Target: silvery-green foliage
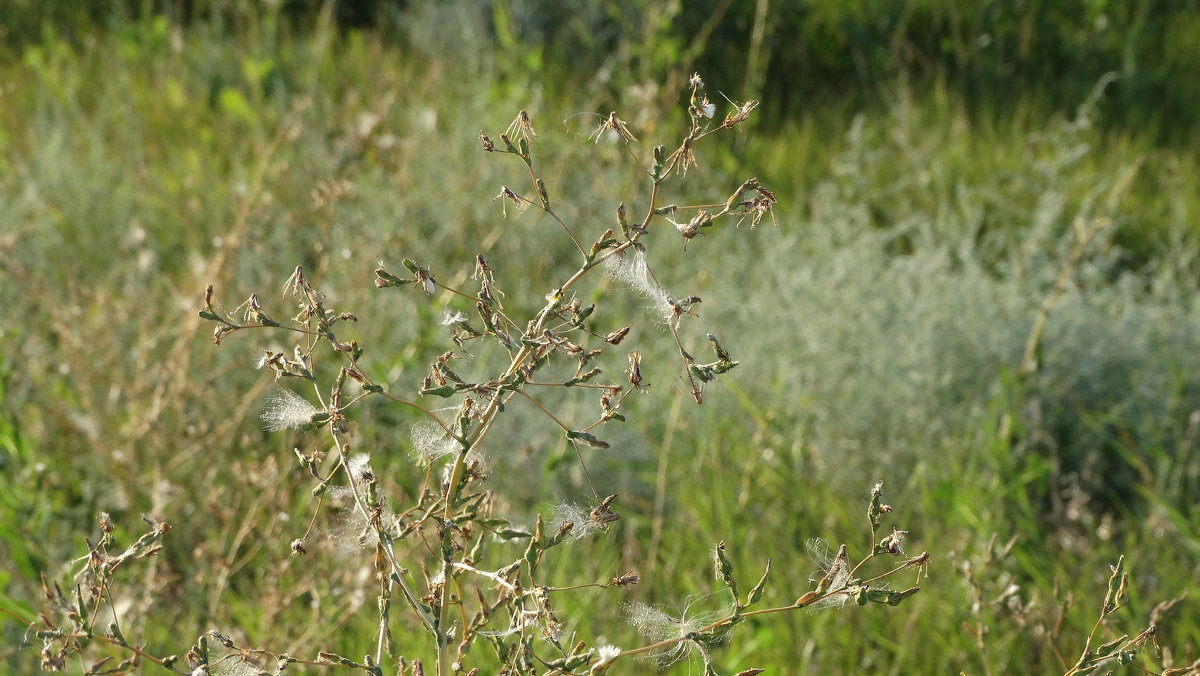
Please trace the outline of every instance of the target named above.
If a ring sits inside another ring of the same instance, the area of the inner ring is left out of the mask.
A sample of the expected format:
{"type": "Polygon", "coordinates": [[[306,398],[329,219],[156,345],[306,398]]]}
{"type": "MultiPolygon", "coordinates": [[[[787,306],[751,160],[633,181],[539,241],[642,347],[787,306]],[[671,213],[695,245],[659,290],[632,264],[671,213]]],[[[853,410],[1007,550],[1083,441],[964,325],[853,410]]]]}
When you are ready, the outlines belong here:
{"type": "MultiPolygon", "coordinates": [[[[763,381],[779,394],[779,406],[808,436],[803,446],[850,485],[865,469],[903,476],[924,465],[947,477],[965,460],[942,458],[943,441],[976,438],[980,447],[997,429],[997,402],[1015,396],[1014,464],[1026,453],[1049,460],[1049,493],[1073,485],[1097,508],[1131,498],[1142,462],[1155,477],[1166,477],[1158,469],[1195,467],[1190,416],[1200,408],[1200,391],[1186,376],[1200,368],[1200,323],[1193,300],[1195,287],[1180,270],[1167,275],[1128,269],[1109,226],[1090,244],[1049,314],[1035,370],[1016,392],[1010,390],[1035,318],[1076,242],[1075,219],[1086,225],[1106,216],[1122,222],[1134,217],[1104,202],[1119,177],[1086,184],[1071,168],[1088,149],[1074,139],[1087,120],[1083,115],[1029,139],[1038,159],[1029,175],[1006,186],[954,183],[951,199],[931,210],[903,191],[931,190],[901,172],[895,186],[877,184],[885,169],[873,163],[903,155],[877,151],[880,132],[861,120],[851,131],[851,149],[835,163],[834,177],[808,194],[806,217],[781,229],[778,240],[762,246],[760,265],[740,279],[736,298],[770,306],[770,321],[743,336],[739,349],[775,358],[750,360],[738,382],[763,381]],[[881,229],[871,215],[881,194],[906,203],[900,218],[881,229]],[[998,220],[1021,240],[1017,246],[995,246],[987,223],[998,220]],[[1000,186],[1022,197],[1004,202],[996,192],[1000,186]]],[[[728,301],[709,304],[726,323],[745,309],[728,301]]],[[[1181,481],[1157,478],[1173,499],[1184,496],[1181,481]]],[[[912,170],[940,174],[937,164],[912,170]]]]}

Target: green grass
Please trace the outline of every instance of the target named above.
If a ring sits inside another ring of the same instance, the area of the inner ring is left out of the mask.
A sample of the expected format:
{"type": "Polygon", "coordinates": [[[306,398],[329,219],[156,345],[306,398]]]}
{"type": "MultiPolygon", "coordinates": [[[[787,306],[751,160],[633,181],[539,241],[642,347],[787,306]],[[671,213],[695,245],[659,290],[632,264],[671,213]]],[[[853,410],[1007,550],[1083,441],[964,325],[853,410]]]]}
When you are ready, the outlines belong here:
{"type": "MultiPolygon", "coordinates": [[[[623,518],[607,536],[575,543],[545,564],[554,583],[598,581],[635,569],[643,582],[630,590],[579,594],[563,611],[580,635],[631,648],[642,642],[620,616],[623,598],[669,605],[714,591],[710,549],[724,539],[744,585],[773,560],[767,604],[788,604],[810,587],[812,537],[866,549],[866,492],[881,478],[913,554],[928,550],[935,562],[920,594],[898,607],[799,612],[757,619],[717,655],[723,674],[754,666],[839,673],[1060,673],[1073,663],[1098,612],[1110,565],[1123,552],[1133,580],[1117,633],[1141,630],[1156,602],[1179,595],[1200,572],[1194,411],[1199,410],[1195,284],[1197,164],[1183,149],[1152,147],[1149,130],[1102,132],[1072,111],[1047,119],[1034,96],[988,119],[969,118],[943,89],[896,87],[885,110],[802,110],[782,129],[754,128],[704,147],[679,200],[725,194],[753,174],[779,194],[778,227],[718,229],[681,250],[674,241],[654,248],[665,287],[702,296],[700,325],[719,335],[743,365],[708,390],[703,408],[682,403],[665,331],[641,332],[651,391],[622,408],[632,422],[609,435],[614,447],[585,458],[599,491],[620,492],[623,518]],[[1072,247],[1074,218],[1113,222],[1087,252],[1049,318],[1036,374],[1014,377],[1035,315],[1072,247]],[[979,621],[989,625],[986,657],[962,627],[979,621]],[[993,534],[1013,550],[985,566],[984,551],[993,534]],[[968,562],[986,603],[973,612],[968,562]],[[1058,600],[1074,596],[1057,635],[1058,600]],[[996,434],[1006,413],[1015,421],[1010,437],[996,434]],[[1015,600],[988,604],[1013,583],[1015,600]]],[[[233,38],[153,22],[130,24],[74,49],[51,39],[0,65],[0,261],[6,322],[0,328],[0,605],[28,621],[39,612],[38,570],[60,580],[100,511],[109,511],[130,541],[146,511],[174,526],[157,561],[123,571],[131,611],[124,633],[160,653],[185,651],[209,627],[277,651],[361,655],[373,650],[374,594],[366,557],[318,540],[306,558],[290,558],[287,546],[311,515],[310,487],[290,450],[323,445],[317,435],[263,434],[257,418],[272,382],[250,368],[265,344],[238,336],[217,348],[195,316],[207,281],[227,300],[259,292],[266,302],[298,263],[341,309],[359,314],[368,367],[394,384],[415,387],[445,340],[434,320],[444,301],[374,290],[372,269],[408,256],[459,282],[481,249],[505,281],[510,309],[539,307],[548,284],[574,265],[554,222],[533,212],[503,220],[492,197],[520,173],[480,151],[476,132],[499,133],[523,106],[535,117],[543,166],[568,220],[598,231],[620,201],[646,200],[615,149],[573,136],[557,121],[602,106],[600,98],[544,101],[453,62],[415,60],[362,34],[291,37],[269,31],[233,38]]],[[[493,487],[526,519],[550,502],[587,496],[578,462],[545,419],[519,411],[492,435],[493,487]]],[[[415,493],[421,479],[408,457],[412,414],[372,404],[355,421],[388,490],[415,493]]],[[[1178,663],[1200,643],[1200,627],[1186,603],[1157,638],[1178,663]]],[[[5,620],[3,660],[16,673],[34,668],[37,649],[20,645],[26,628],[5,620]]],[[[668,140],[681,123],[678,111],[662,112],[654,131],[637,129],[643,147],[668,140]]],[[[415,622],[401,613],[396,620],[402,654],[415,655],[424,643],[415,622]]],[[[611,306],[638,317],[643,300],[619,290],[611,306]]]]}

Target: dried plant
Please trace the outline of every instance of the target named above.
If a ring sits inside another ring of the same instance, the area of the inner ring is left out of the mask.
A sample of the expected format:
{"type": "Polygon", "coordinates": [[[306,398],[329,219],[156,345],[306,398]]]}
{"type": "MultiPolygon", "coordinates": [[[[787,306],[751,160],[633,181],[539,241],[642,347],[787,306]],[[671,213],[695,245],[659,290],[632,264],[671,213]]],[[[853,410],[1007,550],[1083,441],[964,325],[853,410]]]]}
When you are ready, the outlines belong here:
{"type": "MultiPolygon", "coordinates": [[[[638,349],[610,358],[634,329],[583,300],[582,286],[596,271],[632,286],[648,298],[654,321],[671,336],[685,390],[700,405],[706,386],[739,364],[714,334],[691,335],[686,329],[702,298],[671,293],[658,281],[646,254],[651,234],[668,223],[686,245],[721,222],[758,224],[773,211],[777,196],[752,177],[710,204],[680,205],[665,201],[667,181],[700,166],[695,148],[710,135],[733,129],[748,118],[758,102],[744,101],[720,123],[697,75],[690,80],[689,128],[673,152],[659,144],[644,158],[626,121],[613,111],[593,136],[611,135],[648,182],[648,199],[637,217],[621,202],[610,227],[588,238],[560,216],[548,182],[534,163],[533,143],[540,138],[527,111],[521,111],[497,143],[480,131],[482,150],[515,158],[529,175],[525,196],[505,185],[495,199],[519,212],[533,205],[558,224],[578,253],[578,269],[548,291],[540,308],[525,318],[505,308],[501,266],[478,255],[471,261],[473,288],[451,288],[423,256],[404,259],[403,270],[375,269],[375,286],[446,295],[454,301],[441,318],[452,344],[429,366],[413,397],[401,394],[362,364],[367,347],[347,335],[358,316],[334,309],[301,267],[296,267],[281,289],[298,304],[293,316],[268,310],[255,292],[232,312],[223,310],[209,284],[199,316],[213,324],[212,341],[219,346],[230,336],[282,331],[297,341],[291,354],[264,350],[255,366],[273,374],[280,388],[261,415],[265,429],[319,431],[330,436],[330,451],[295,452],[300,468],[313,482],[312,521],[289,545],[293,556],[306,556],[319,511],[333,504],[346,504],[334,533],[341,544],[372,562],[377,588],[378,633],[374,653],[357,660],[323,650],[305,658],[244,647],[216,629],[200,636],[184,656],[155,657],[124,638],[112,601],[112,571],[127,561],[154,553],[168,525],[151,520],[151,531],[121,555],[110,555],[112,526],[102,518],[102,542],[90,548],[72,594],[46,583],[47,611],[35,631],[43,641],[43,667],[57,670],[98,642],[127,650],[129,659],[115,666],[97,665],[91,673],[128,671],[145,659],[179,673],[280,673],[290,664],[341,666],[373,673],[425,673],[424,662],[397,654],[392,634],[395,613],[409,613],[427,634],[436,674],[481,673],[472,663],[498,664],[504,674],[599,674],[626,658],[650,658],[665,666],[690,654],[702,660],[706,674],[716,673],[710,654],[748,617],[806,609],[873,604],[897,606],[916,593],[931,556],[904,553],[906,531],[882,525],[892,507],[883,501],[882,482],[872,488],[868,502],[869,546],[856,562],[844,543],[794,603],[760,608],[771,568],[770,560],[750,590],[740,586],[724,541],[711,553],[719,589],[675,612],[639,603],[626,604],[627,615],[648,643],[626,648],[567,638],[557,596],[581,588],[623,589],[640,581],[635,571],[565,587],[548,587],[540,571],[551,550],[591,534],[604,533],[619,517],[617,495],[593,487],[584,505],[563,502],[528,528],[497,512],[485,483],[484,449],[497,418],[516,405],[533,407],[572,445],[581,464],[588,450],[607,448],[606,425],[625,421],[621,406],[628,396],[649,391],[638,349]],[[412,428],[413,455],[425,483],[410,505],[384,493],[369,454],[352,447],[350,431],[356,406],[374,398],[417,411],[423,419],[412,428]],[[597,402],[595,418],[581,423],[555,414],[555,400],[567,391],[589,393],[597,402]],[[473,352],[503,356],[486,378],[465,377],[455,370],[458,359],[482,358],[468,350],[487,342],[500,348],[473,352]],[[916,574],[912,585],[895,591],[885,581],[908,569],[916,574]],[[688,350],[694,339],[708,343],[713,358],[703,362],[688,350]],[[876,558],[894,562],[868,573],[876,558]],[[481,660],[488,647],[495,659],[481,660]]],[[[503,451],[493,449],[490,471],[505,471],[503,451]]]]}
{"type": "Polygon", "coordinates": [[[1165,676],[1200,675],[1200,662],[1188,651],[1182,666],[1172,666],[1176,661],[1169,651],[1161,649],[1157,641],[1160,629],[1170,623],[1188,597],[1186,590],[1178,597],[1161,602],[1154,606],[1143,629],[1133,636],[1124,633],[1116,635],[1116,615],[1126,604],[1130,580],[1123,555],[1110,568],[1103,600],[1096,602],[1101,611],[1083,640],[1083,647],[1077,658],[1070,658],[1077,642],[1065,630],[1068,615],[1077,604],[1074,593],[1055,584],[1053,597],[1048,604],[1038,597],[1037,591],[1021,582],[1019,576],[1008,569],[1018,537],[1014,536],[1002,545],[998,545],[994,534],[972,559],[955,562],[969,590],[969,619],[963,621],[962,628],[975,644],[983,674],[997,673],[989,654],[989,635],[1003,624],[1012,624],[1019,628],[1018,634],[1032,640],[1029,651],[1048,651],[1066,676],[1093,673],[1112,673],[1113,668],[1126,666],[1133,670],[1165,676]],[[1137,663],[1152,655],[1162,665],[1153,671],[1137,663]],[[1115,637],[1097,645],[1098,638],[1105,632],[1115,637]]]}

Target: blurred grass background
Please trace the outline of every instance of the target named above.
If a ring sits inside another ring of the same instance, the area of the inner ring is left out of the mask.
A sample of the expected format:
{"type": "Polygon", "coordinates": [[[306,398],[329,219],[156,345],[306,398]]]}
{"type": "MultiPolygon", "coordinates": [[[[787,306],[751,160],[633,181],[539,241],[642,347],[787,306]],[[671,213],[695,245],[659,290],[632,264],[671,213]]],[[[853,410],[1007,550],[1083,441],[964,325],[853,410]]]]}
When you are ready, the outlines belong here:
{"type": "MultiPolygon", "coordinates": [[[[779,195],[778,227],[716,231],[681,252],[675,239],[651,242],[665,287],[704,298],[698,330],[715,332],[743,364],[708,390],[703,408],[681,402],[664,334],[635,334],[653,390],[624,407],[632,422],[607,436],[615,447],[586,458],[598,489],[620,492],[623,518],[607,537],[576,543],[566,560],[550,561],[555,583],[603,580],[632,568],[643,576],[630,598],[669,605],[712,590],[709,548],[725,539],[745,580],[774,559],[768,602],[785,605],[801,594],[820,563],[805,543],[816,536],[865,548],[865,492],[881,478],[913,554],[928,549],[935,564],[922,592],[899,608],[773,616],[737,633],[717,661],[727,671],[772,664],[778,673],[1061,673],[1073,662],[1097,614],[1110,564],[1123,552],[1134,579],[1121,633],[1142,630],[1154,606],[1200,580],[1200,492],[1196,208],[1200,19],[1189,2],[784,2],[611,0],[567,9],[528,2],[41,2],[2,0],[0,18],[0,392],[0,606],[32,621],[38,609],[38,572],[61,577],[102,510],[133,536],[145,511],[173,524],[166,549],[151,567],[127,571],[125,633],[159,652],[183,651],[213,626],[243,642],[298,653],[314,646],[360,656],[374,642],[371,562],[326,542],[304,559],[287,555],[310,515],[311,501],[291,449],[316,450],[323,438],[262,432],[257,418],[272,381],[251,367],[271,339],[237,335],[215,348],[196,314],[207,281],[230,308],[253,291],[287,315],[274,292],[298,263],[339,308],[357,313],[368,366],[398,390],[415,386],[447,338],[434,319],[448,301],[375,291],[371,272],[379,260],[428,262],[451,284],[468,276],[477,251],[494,264],[509,308],[532,307],[571,264],[570,246],[532,212],[504,219],[491,198],[520,171],[479,151],[477,131],[496,135],[524,107],[541,133],[534,152],[568,221],[598,231],[619,202],[645,200],[644,188],[613,148],[593,145],[559,122],[580,112],[622,110],[644,147],[678,140],[687,75],[699,70],[713,93],[762,100],[761,113],[741,132],[707,142],[672,201],[722,198],[753,174],[779,195]],[[1075,222],[1106,222],[1050,314],[1034,374],[1017,374],[1031,326],[1076,242],[1075,222]],[[966,628],[987,625],[986,653],[966,628]],[[992,537],[1012,550],[987,560],[992,537]]],[[[551,427],[517,413],[493,437],[493,484],[518,515],[561,499],[587,499],[578,464],[551,427]]],[[[411,496],[421,480],[408,458],[410,414],[375,404],[359,411],[358,436],[394,492],[411,496]]],[[[618,593],[574,596],[571,630],[630,648],[640,642],[620,618],[618,593]]],[[[1158,627],[1162,653],[1143,664],[1179,663],[1200,645],[1192,602],[1158,627]]],[[[3,660],[14,674],[33,670],[37,649],[22,646],[24,627],[5,618],[3,660]]],[[[616,290],[609,311],[640,313],[638,295],[616,290]]],[[[423,645],[414,627],[402,652],[423,645]]]]}

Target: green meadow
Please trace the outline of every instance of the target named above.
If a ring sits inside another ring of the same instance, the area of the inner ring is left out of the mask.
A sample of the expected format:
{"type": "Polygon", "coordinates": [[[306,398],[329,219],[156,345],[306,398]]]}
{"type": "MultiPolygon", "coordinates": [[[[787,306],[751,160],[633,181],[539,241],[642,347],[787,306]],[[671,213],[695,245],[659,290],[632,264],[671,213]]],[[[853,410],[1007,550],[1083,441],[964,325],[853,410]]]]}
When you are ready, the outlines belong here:
{"type": "MultiPolygon", "coordinates": [[[[285,284],[298,265],[334,311],[355,314],[338,335],[366,347],[356,363],[377,382],[430,410],[459,403],[417,394],[437,357],[454,346],[442,311],[475,313],[475,255],[487,258],[509,316],[531,318],[581,261],[560,220],[586,245],[617,224],[618,203],[640,218],[652,198],[646,174],[654,146],[676,147],[688,130],[689,76],[698,71],[716,111],[713,127],[747,100],[760,102],[746,121],[696,142],[694,166],[664,182],[657,204],[717,204],[753,176],[779,200],[759,223],[723,219],[688,242],[660,218],[641,239],[658,283],[676,297],[699,296],[677,335],[627,277],[594,275],[574,289],[601,334],[629,324],[630,336],[595,364],[626,387],[627,351],[637,348],[647,389],[624,398],[619,420],[592,430],[608,448],[572,443],[555,422],[595,420],[596,398],[574,386],[510,400],[481,447],[492,513],[525,530],[557,510],[618,493],[607,529],[546,551],[537,573],[541,586],[595,585],[553,597],[563,643],[636,649],[654,641],[630,620],[648,605],[687,624],[727,612],[732,597],[713,562],[722,541],[743,598],[771,561],[761,607],[791,606],[829,572],[841,543],[857,562],[894,526],[905,531],[902,556],[871,562],[871,577],[927,551],[930,562],[887,577],[888,590],[921,589],[896,605],[831,603],[744,618],[704,659],[686,650],[671,672],[936,674],[1071,673],[1086,651],[1100,672],[1198,673],[1200,621],[1192,591],[1200,577],[1200,226],[1200,169],[1188,38],[1200,28],[1185,10],[1133,11],[1092,2],[1079,17],[1028,4],[1029,21],[989,16],[983,3],[913,2],[902,17],[829,3],[718,3],[696,16],[665,2],[602,2],[569,17],[542,17],[530,3],[142,3],[46,5],[10,0],[0,47],[0,657],[6,673],[37,673],[47,619],[66,627],[65,611],[47,603],[41,575],[71,598],[105,512],[116,527],[116,554],[158,522],[171,524],[156,554],[122,564],[98,609],[118,617],[124,639],[155,658],[185,653],[210,629],[243,646],[315,662],[321,650],[355,659],[378,653],[377,551],[356,541],[336,496],[319,499],[298,455],[331,450],[325,430],[264,431],[263,413],[292,382],[255,367],[266,350],[291,356],[298,338],[282,332],[240,330],[213,344],[213,323],[200,317],[207,283],[230,314],[253,293],[282,324],[298,309],[285,284]],[[506,199],[501,186],[534,194],[522,160],[481,148],[480,132],[496,142],[523,109],[537,132],[528,146],[556,213],[506,199]],[[710,332],[739,364],[705,386],[698,406],[678,352],[708,359],[710,332]],[[403,275],[406,258],[470,295],[375,287],[378,266],[403,275]],[[996,21],[986,40],[1018,62],[1059,64],[1012,75],[986,58],[979,26],[996,21]],[[1119,606],[1100,620],[1118,560],[1128,576],[1119,606]],[[891,511],[873,536],[867,510],[879,482],[891,511]],[[637,140],[625,145],[597,127],[615,110],[637,140]],[[886,53],[869,32],[891,20],[886,53]],[[1040,52],[1057,30],[1074,40],[1040,52]],[[600,587],[632,571],[635,585],[600,587]],[[1115,54],[1118,68],[1085,71],[1115,54]]],[[[398,508],[416,502],[443,469],[418,463],[420,410],[369,397],[347,412],[348,437],[398,508]]],[[[382,673],[420,659],[433,675],[436,652],[415,613],[396,597],[382,673]]],[[[438,535],[429,528],[395,544],[417,587],[434,574],[438,535]]],[[[468,379],[506,353],[497,341],[468,343],[453,368],[468,379]]],[[[76,674],[110,654],[109,670],[134,652],[94,638],[65,663],[76,674]]],[[[467,667],[499,674],[495,653],[484,639],[471,646],[467,667]]],[[[621,657],[608,673],[656,673],[656,662],[621,657]]],[[[354,673],[352,667],[291,664],[285,673],[354,673]]],[[[337,354],[323,345],[312,352],[331,379],[337,354]]],[[[525,546],[497,541],[491,551],[518,560],[525,546]]],[[[260,673],[229,659],[211,673],[260,673]]],[[[143,658],[133,673],[170,673],[143,658]]]]}

